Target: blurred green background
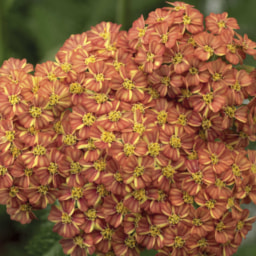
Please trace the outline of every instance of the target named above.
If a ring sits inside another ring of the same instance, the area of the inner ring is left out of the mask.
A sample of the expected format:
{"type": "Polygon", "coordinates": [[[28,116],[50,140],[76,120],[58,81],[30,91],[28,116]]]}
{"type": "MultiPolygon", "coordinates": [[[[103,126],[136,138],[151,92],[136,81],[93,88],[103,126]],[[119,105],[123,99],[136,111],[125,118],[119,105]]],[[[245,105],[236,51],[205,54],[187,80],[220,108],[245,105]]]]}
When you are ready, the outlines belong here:
{"type": "MultiPolygon", "coordinates": [[[[5,59],[12,57],[19,58],[26,58],[28,62],[34,64],[43,62],[47,60],[54,60],[54,56],[67,38],[72,34],[81,33],[89,29],[102,21],[110,21],[123,24],[122,29],[127,29],[131,26],[132,22],[142,14],[146,17],[149,12],[159,7],[167,6],[164,0],[126,0],[126,16],[125,20],[119,15],[125,0],[0,0],[0,66],[5,59]]],[[[57,234],[52,233],[52,224],[47,222],[47,215],[49,209],[44,210],[37,214],[39,220],[34,221],[29,225],[24,225],[11,221],[5,211],[5,207],[0,205],[0,256],[60,256],[64,255],[61,250],[60,245],[56,242],[59,238],[57,234]]],[[[192,4],[203,13],[207,16],[210,12],[219,13],[226,11],[229,13],[229,17],[236,17],[240,26],[240,34],[247,33],[252,40],[256,41],[256,0],[186,0],[185,2],[192,4]]],[[[256,255],[256,226],[254,226],[254,231],[250,232],[248,237],[243,243],[236,255],[251,256],[256,255]]],[[[256,62],[251,59],[245,61],[251,65],[256,66],[256,62]]],[[[145,252],[141,255],[155,255],[155,252],[145,252]]],[[[252,213],[256,214],[255,207],[251,206],[252,213]]]]}

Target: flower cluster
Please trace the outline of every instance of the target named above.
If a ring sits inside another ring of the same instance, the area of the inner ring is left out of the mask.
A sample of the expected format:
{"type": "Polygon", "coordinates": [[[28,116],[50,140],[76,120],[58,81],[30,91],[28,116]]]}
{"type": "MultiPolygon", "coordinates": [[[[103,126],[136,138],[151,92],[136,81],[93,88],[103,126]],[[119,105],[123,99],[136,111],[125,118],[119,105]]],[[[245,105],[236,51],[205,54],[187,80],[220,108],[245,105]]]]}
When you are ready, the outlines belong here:
{"type": "Polygon", "coordinates": [[[34,210],[46,208],[48,204],[53,204],[48,219],[55,223],[53,231],[64,237],[60,242],[65,253],[74,256],[84,256],[95,252],[99,255],[138,256],[144,248],[158,250],[157,256],[214,255],[233,255],[255,220],[241,204],[256,203],[256,151],[247,149],[249,142],[256,140],[256,70],[244,70],[242,64],[247,55],[256,56],[256,43],[250,40],[247,35],[241,36],[235,30],[240,28],[234,18],[229,18],[227,13],[211,14],[204,19],[203,15],[191,5],[176,1],[165,8],[157,9],[149,14],[146,20],[142,16],[134,22],[128,32],[120,30],[120,25],[109,22],[102,22],[84,33],[70,36],[56,55],[56,60],[35,65],[35,69],[25,61],[12,58],[4,62],[0,70],[0,203],[7,206],[7,212],[12,219],[24,224],[35,218],[34,210]]]}

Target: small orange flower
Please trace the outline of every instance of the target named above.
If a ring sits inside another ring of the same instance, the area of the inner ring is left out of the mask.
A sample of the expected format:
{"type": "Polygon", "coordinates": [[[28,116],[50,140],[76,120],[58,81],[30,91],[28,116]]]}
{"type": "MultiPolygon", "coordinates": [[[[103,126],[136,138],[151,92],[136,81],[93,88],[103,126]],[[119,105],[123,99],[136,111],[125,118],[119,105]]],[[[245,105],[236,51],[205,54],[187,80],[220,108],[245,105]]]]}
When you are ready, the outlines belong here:
{"type": "Polygon", "coordinates": [[[71,238],[65,238],[60,240],[60,243],[62,247],[65,254],[69,254],[72,256],[85,256],[94,254],[95,248],[93,245],[93,238],[91,235],[85,234],[81,234],[83,235],[78,235],[71,238]]]}
{"type": "Polygon", "coordinates": [[[199,163],[203,165],[207,166],[217,174],[220,174],[226,171],[233,162],[230,152],[228,151],[223,143],[213,142],[208,142],[207,147],[207,148],[199,150],[198,151],[199,163]]]}
{"type": "Polygon", "coordinates": [[[194,53],[197,58],[203,61],[207,61],[208,60],[215,54],[219,56],[223,56],[225,53],[225,47],[224,47],[221,39],[219,36],[215,36],[206,32],[202,32],[194,36],[194,39],[197,45],[197,47],[194,53]]]}
{"type": "Polygon", "coordinates": [[[135,57],[135,62],[142,66],[144,72],[151,73],[158,68],[159,68],[163,61],[163,56],[165,49],[165,48],[161,43],[157,43],[157,41],[150,41],[149,45],[142,45],[141,49],[140,47],[135,57]]]}
{"type": "Polygon", "coordinates": [[[73,202],[69,201],[62,201],[61,200],[60,205],[57,206],[53,205],[51,209],[50,213],[48,217],[48,220],[55,223],[54,228],[53,226],[53,231],[66,238],[70,238],[80,233],[80,229],[79,226],[83,223],[84,219],[84,215],[82,212],[75,210],[75,208],[73,202]]]}
{"type": "Polygon", "coordinates": [[[216,14],[212,13],[208,16],[205,18],[206,22],[206,28],[211,32],[215,34],[223,34],[223,35],[228,32],[232,32],[233,35],[234,33],[233,29],[238,29],[240,28],[235,18],[228,18],[228,13],[226,12],[224,12],[220,14],[216,14]]]}

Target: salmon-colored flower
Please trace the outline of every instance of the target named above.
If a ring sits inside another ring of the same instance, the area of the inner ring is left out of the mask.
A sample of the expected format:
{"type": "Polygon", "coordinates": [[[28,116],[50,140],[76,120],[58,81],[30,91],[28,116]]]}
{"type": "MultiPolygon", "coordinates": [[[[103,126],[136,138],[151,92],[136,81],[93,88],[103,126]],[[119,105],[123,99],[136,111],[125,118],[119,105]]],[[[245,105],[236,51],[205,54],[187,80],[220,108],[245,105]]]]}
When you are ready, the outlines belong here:
{"type": "Polygon", "coordinates": [[[193,137],[192,137],[187,134],[183,133],[183,129],[181,127],[177,126],[173,125],[175,126],[166,126],[163,131],[160,131],[160,133],[159,138],[162,144],[164,144],[163,148],[163,154],[168,157],[175,161],[177,161],[179,158],[183,149],[185,151],[191,149],[192,149],[193,141],[193,137]]]}
{"type": "Polygon", "coordinates": [[[136,240],[137,242],[148,249],[148,250],[153,249],[159,249],[163,247],[164,241],[164,237],[163,230],[158,226],[154,225],[152,220],[152,216],[148,215],[144,216],[146,217],[142,217],[138,223],[138,226],[136,230],[137,235],[136,240]]]}
{"type": "Polygon", "coordinates": [[[47,100],[45,97],[39,96],[35,96],[32,103],[30,106],[26,106],[26,108],[21,115],[18,116],[19,122],[26,128],[33,126],[37,129],[40,129],[45,128],[50,124],[48,123],[54,120],[52,111],[48,110],[47,109],[47,100]]]}
{"type": "Polygon", "coordinates": [[[214,142],[210,142],[207,144],[207,148],[203,149],[202,149],[198,151],[199,163],[205,166],[207,166],[216,173],[220,174],[227,170],[229,167],[233,162],[230,152],[228,151],[223,143],[214,142]]]}
{"type": "Polygon", "coordinates": [[[80,229],[79,226],[83,223],[84,217],[83,213],[79,211],[75,210],[74,203],[70,201],[62,201],[61,200],[60,205],[57,206],[53,205],[51,209],[50,213],[48,217],[48,220],[55,223],[54,228],[53,226],[53,231],[66,238],[70,238],[80,233],[80,229]]]}
{"type": "Polygon", "coordinates": [[[203,15],[199,10],[186,6],[184,14],[181,16],[176,17],[174,20],[174,24],[180,24],[182,28],[182,31],[184,34],[185,30],[186,30],[193,34],[197,34],[200,32],[204,29],[203,22],[203,15]]]}
{"type": "Polygon", "coordinates": [[[128,235],[124,233],[123,228],[118,228],[113,235],[113,241],[112,243],[113,249],[116,255],[120,255],[129,256],[127,255],[139,256],[140,254],[140,247],[136,241],[136,235],[128,235]]]}
{"type": "Polygon", "coordinates": [[[163,61],[163,56],[165,49],[165,47],[161,44],[156,41],[150,41],[149,45],[142,45],[141,49],[140,47],[135,57],[135,62],[142,66],[142,68],[145,72],[150,73],[151,73],[158,68],[159,68],[163,61]]]}
{"type": "Polygon", "coordinates": [[[94,254],[95,248],[93,245],[93,239],[92,235],[84,234],[81,235],[78,235],[71,238],[65,238],[60,240],[60,243],[62,247],[65,254],[69,254],[72,256],[85,256],[94,254]]]}
{"type": "Polygon", "coordinates": [[[25,202],[20,204],[13,206],[15,207],[9,206],[7,208],[7,212],[10,216],[11,219],[19,222],[22,224],[26,224],[30,223],[33,219],[36,219],[36,217],[32,210],[32,206],[27,202],[25,202]]]}
{"type": "Polygon", "coordinates": [[[197,45],[197,47],[194,53],[197,58],[203,61],[207,61],[208,60],[215,54],[219,56],[221,56],[225,55],[225,47],[224,47],[221,39],[219,36],[215,36],[206,32],[202,32],[194,36],[194,39],[197,45]]]}
{"type": "Polygon", "coordinates": [[[216,14],[212,13],[208,16],[205,18],[206,22],[206,28],[211,32],[215,34],[224,34],[228,32],[232,32],[233,35],[234,33],[233,29],[238,29],[240,28],[235,18],[228,18],[228,13],[226,12],[224,12],[220,14],[216,14]]]}

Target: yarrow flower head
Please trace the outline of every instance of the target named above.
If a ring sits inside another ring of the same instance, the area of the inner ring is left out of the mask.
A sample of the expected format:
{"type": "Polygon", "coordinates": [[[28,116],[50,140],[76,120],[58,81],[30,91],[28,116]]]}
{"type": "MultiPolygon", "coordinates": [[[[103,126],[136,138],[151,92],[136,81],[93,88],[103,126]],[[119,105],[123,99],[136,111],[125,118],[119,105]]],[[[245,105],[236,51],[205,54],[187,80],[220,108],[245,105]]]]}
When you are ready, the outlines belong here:
{"type": "Polygon", "coordinates": [[[241,204],[256,203],[256,151],[246,149],[250,142],[256,141],[256,69],[243,69],[243,61],[248,54],[256,58],[256,44],[245,35],[241,36],[235,31],[239,26],[234,18],[230,18],[226,12],[205,17],[191,5],[180,2],[168,3],[169,6],[151,11],[146,19],[142,16],[136,20],[128,31],[120,31],[120,25],[109,22],[102,22],[86,32],[70,36],[56,54],[56,60],[36,65],[34,74],[32,65],[23,60],[11,58],[5,61],[0,69],[0,204],[6,205],[10,218],[23,224],[31,222],[35,217],[34,211],[52,205],[48,220],[55,223],[53,230],[63,237],[60,242],[65,253],[72,256],[93,254],[104,255],[138,256],[143,249],[153,249],[158,251],[157,255],[233,255],[251,228],[256,217],[249,217],[249,210],[241,208],[241,204]],[[249,100],[249,105],[243,105],[244,100],[249,100]],[[239,71],[236,64],[241,64],[239,71]]]}

